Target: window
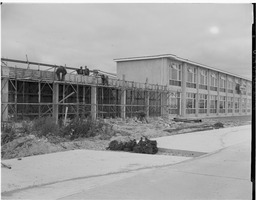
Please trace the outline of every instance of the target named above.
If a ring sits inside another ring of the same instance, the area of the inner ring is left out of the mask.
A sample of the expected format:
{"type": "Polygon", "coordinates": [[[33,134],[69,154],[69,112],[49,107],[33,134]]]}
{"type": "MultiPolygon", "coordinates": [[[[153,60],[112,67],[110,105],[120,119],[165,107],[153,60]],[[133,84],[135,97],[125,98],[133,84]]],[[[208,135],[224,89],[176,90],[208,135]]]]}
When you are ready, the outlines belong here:
{"type": "Polygon", "coordinates": [[[242,95],[246,95],[247,89],[247,85],[245,81],[242,81],[242,84],[241,89],[242,95]]]}
{"type": "Polygon", "coordinates": [[[196,112],[196,93],[186,93],[187,97],[186,102],[186,113],[189,114],[195,114],[196,112]]]}
{"type": "Polygon", "coordinates": [[[227,81],[227,88],[228,92],[227,90],[228,93],[233,93],[233,83],[234,85],[232,78],[228,78],[227,81]]]}
{"type": "Polygon", "coordinates": [[[246,98],[242,98],[242,112],[245,113],[246,111],[246,98]]]}
{"type": "Polygon", "coordinates": [[[225,76],[221,75],[220,78],[220,92],[226,92],[226,80],[225,76]]]}
{"type": "Polygon", "coordinates": [[[200,70],[199,85],[199,89],[202,89],[207,90],[207,84],[208,86],[207,80],[208,82],[207,77],[207,71],[202,69],[200,70]]]}
{"type": "Polygon", "coordinates": [[[210,95],[210,113],[217,113],[217,96],[215,95],[210,95]]]}
{"type": "Polygon", "coordinates": [[[196,88],[196,68],[194,67],[188,67],[187,72],[187,81],[186,86],[190,88],[196,88]]]}
{"type": "Polygon", "coordinates": [[[251,105],[252,107],[251,103],[251,99],[247,99],[247,112],[250,113],[251,111],[251,105]]]}
{"type": "Polygon", "coordinates": [[[221,113],[225,113],[226,103],[226,97],[224,96],[220,96],[219,107],[219,112],[221,113]]]}
{"type": "Polygon", "coordinates": [[[228,113],[232,113],[233,111],[233,97],[227,97],[227,103],[228,113]]]}
{"type": "Polygon", "coordinates": [[[169,105],[169,114],[179,114],[180,100],[180,93],[172,92],[171,94],[170,92],[169,105]]]}
{"type": "Polygon", "coordinates": [[[239,80],[237,79],[235,79],[235,90],[236,94],[241,94],[241,85],[239,80]]]}
{"type": "Polygon", "coordinates": [[[199,113],[207,113],[207,95],[203,94],[199,94],[199,113]]]}
{"type": "Polygon", "coordinates": [[[247,86],[247,92],[248,96],[251,96],[252,92],[252,88],[250,82],[247,86]]]}
{"type": "Polygon", "coordinates": [[[238,98],[234,98],[235,109],[235,113],[239,113],[240,103],[240,99],[238,98]]]}
{"type": "Polygon", "coordinates": [[[169,81],[169,85],[181,86],[181,64],[173,63],[172,62],[169,66],[169,75],[170,79],[169,81]]]}
{"type": "Polygon", "coordinates": [[[217,74],[213,72],[211,72],[210,77],[210,90],[217,91],[217,83],[218,85],[217,78],[217,74]]]}

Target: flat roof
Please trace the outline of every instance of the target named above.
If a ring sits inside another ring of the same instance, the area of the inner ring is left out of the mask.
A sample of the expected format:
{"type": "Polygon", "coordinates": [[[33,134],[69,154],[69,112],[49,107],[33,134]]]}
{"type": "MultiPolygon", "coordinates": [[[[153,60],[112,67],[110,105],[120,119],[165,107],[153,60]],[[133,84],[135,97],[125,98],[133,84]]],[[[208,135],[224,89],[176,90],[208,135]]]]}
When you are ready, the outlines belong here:
{"type": "Polygon", "coordinates": [[[127,61],[144,60],[155,59],[164,58],[168,58],[176,60],[198,66],[216,71],[236,77],[244,79],[249,81],[253,81],[251,79],[238,75],[222,70],[215,68],[199,63],[186,59],[179,57],[173,54],[160,54],[162,55],[145,56],[136,57],[120,58],[114,59],[115,62],[123,62],[127,61]]]}

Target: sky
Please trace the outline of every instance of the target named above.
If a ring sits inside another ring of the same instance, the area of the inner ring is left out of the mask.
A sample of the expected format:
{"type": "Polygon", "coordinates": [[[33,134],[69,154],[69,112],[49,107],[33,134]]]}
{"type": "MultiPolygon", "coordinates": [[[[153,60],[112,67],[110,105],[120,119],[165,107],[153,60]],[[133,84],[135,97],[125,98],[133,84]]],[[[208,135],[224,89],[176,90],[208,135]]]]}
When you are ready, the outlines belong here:
{"type": "Polygon", "coordinates": [[[172,3],[105,3],[55,4],[46,3],[42,4],[14,3],[4,3],[1,7],[1,58],[25,60],[27,55],[29,61],[60,65],[77,68],[87,65],[91,69],[98,69],[109,72],[116,73],[116,63],[114,59],[119,58],[171,54],[203,64],[237,74],[247,78],[251,78],[251,48],[252,4],[206,4],[186,3],[182,4],[172,3]]]}

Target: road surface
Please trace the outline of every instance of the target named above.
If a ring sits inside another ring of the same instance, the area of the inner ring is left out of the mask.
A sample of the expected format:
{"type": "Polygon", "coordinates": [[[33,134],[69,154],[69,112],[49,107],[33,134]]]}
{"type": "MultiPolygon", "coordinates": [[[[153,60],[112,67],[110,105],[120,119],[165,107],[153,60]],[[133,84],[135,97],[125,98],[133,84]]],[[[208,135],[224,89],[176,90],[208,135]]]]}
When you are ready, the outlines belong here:
{"type": "Polygon", "coordinates": [[[251,199],[250,164],[250,126],[243,126],[231,128],[186,134],[168,137],[159,138],[158,143],[161,147],[195,151],[208,153],[206,155],[195,158],[172,156],[133,154],[121,152],[78,150],[45,155],[35,156],[24,158],[20,161],[16,159],[5,160],[6,163],[12,165],[12,170],[2,168],[2,199],[57,199],[61,200],[68,199],[251,199]]]}
{"type": "Polygon", "coordinates": [[[176,165],[155,169],[148,172],[144,173],[108,184],[90,189],[60,198],[58,200],[77,199],[176,199],[246,199],[250,200],[252,192],[250,178],[250,146],[248,141],[237,145],[231,146],[216,153],[208,156],[186,161],[176,165]]]}

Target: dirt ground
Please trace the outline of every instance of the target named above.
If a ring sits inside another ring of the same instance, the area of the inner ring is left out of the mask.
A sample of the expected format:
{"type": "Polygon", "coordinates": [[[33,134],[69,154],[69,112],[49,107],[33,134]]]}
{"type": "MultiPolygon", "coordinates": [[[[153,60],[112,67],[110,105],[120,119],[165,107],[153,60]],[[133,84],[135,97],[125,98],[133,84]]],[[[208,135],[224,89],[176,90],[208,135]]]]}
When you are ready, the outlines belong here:
{"type": "MultiPolygon", "coordinates": [[[[139,140],[142,136],[146,136],[148,138],[154,138],[179,134],[183,134],[196,131],[210,130],[216,128],[214,124],[218,122],[223,123],[224,127],[247,125],[251,123],[251,116],[237,116],[235,117],[223,117],[202,119],[202,122],[198,123],[192,123],[176,122],[172,119],[157,117],[147,119],[149,123],[139,121],[137,118],[130,118],[125,120],[119,119],[104,119],[104,123],[110,127],[112,132],[114,133],[111,138],[100,135],[90,138],[83,138],[65,142],[54,142],[48,138],[39,138],[33,135],[18,138],[1,146],[1,155],[2,159],[20,158],[28,156],[51,153],[55,152],[79,149],[105,150],[111,140],[128,141],[126,140],[134,139],[139,140]]],[[[180,152],[167,152],[159,151],[158,154],[167,155],[173,155],[180,154],[180,152]]]]}

